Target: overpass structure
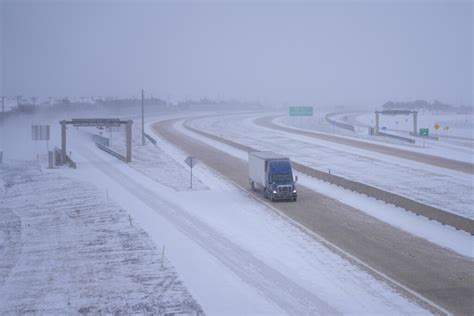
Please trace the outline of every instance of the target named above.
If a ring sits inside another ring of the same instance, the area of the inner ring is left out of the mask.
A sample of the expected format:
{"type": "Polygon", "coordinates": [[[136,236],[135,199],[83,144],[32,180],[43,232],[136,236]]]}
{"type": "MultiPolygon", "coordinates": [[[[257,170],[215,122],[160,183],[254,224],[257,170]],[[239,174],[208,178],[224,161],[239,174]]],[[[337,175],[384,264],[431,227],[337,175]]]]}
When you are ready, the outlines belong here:
{"type": "Polygon", "coordinates": [[[123,120],[111,118],[79,118],[75,119],[72,119],[69,121],[64,120],[60,121],[61,129],[61,157],[62,161],[66,161],[67,154],[66,151],[66,138],[67,125],[72,125],[76,127],[118,127],[122,125],[126,125],[126,149],[125,162],[131,162],[131,151],[132,129],[133,120],[123,120]]]}

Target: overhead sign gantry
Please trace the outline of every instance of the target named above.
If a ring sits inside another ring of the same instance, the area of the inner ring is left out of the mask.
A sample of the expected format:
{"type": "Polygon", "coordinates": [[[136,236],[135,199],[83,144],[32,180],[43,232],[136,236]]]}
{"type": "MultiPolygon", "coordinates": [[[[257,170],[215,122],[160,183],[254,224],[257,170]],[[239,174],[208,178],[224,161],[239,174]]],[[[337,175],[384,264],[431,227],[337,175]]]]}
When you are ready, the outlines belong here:
{"type": "Polygon", "coordinates": [[[66,161],[66,125],[72,125],[76,127],[118,127],[122,125],[126,125],[126,151],[125,162],[131,162],[131,152],[132,128],[133,120],[125,120],[105,118],[79,118],[77,119],[72,119],[69,121],[64,120],[60,121],[61,127],[61,157],[62,161],[66,161]]]}
{"type": "Polygon", "coordinates": [[[382,111],[375,111],[376,118],[375,127],[375,134],[379,134],[379,116],[380,114],[385,115],[408,115],[413,114],[413,135],[417,136],[417,116],[418,112],[417,111],[405,110],[384,110],[382,111]]]}

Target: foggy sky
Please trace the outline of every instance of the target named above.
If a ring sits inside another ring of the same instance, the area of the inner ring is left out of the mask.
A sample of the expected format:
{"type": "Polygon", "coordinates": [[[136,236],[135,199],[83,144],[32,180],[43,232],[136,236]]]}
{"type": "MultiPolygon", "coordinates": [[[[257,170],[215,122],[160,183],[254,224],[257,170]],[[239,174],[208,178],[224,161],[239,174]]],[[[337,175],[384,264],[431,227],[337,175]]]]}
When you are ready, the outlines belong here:
{"type": "Polygon", "coordinates": [[[341,105],[375,107],[389,100],[437,99],[448,103],[471,105],[473,97],[473,5],[471,1],[455,2],[404,1],[400,2],[291,2],[235,1],[231,2],[73,1],[21,1],[5,0],[2,12],[2,93],[11,96],[137,96],[142,88],[156,97],[177,99],[186,97],[237,98],[256,100],[269,104],[341,105]]]}

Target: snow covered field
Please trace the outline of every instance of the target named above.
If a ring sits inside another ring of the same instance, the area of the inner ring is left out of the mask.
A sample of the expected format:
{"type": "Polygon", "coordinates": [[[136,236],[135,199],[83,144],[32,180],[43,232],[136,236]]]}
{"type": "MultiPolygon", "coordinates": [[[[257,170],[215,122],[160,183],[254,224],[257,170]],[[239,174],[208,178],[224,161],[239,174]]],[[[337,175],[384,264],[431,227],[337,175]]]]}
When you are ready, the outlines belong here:
{"type": "Polygon", "coordinates": [[[473,177],[468,174],[428,165],[352,147],[333,143],[299,135],[268,129],[257,126],[252,122],[256,115],[241,115],[237,116],[211,117],[191,121],[189,125],[252,147],[258,150],[271,150],[288,156],[296,161],[322,171],[331,170],[332,174],[340,175],[346,178],[369,184],[454,213],[470,218],[474,218],[473,177]]]}
{"type": "Polygon", "coordinates": [[[82,314],[196,314],[203,310],[189,294],[168,260],[162,261],[161,250],[135,222],[130,225],[129,213],[112,202],[107,201],[104,192],[89,184],[66,177],[62,169],[50,170],[39,168],[35,162],[28,161],[0,165],[0,315],[32,314],[49,315],[82,314]]]}

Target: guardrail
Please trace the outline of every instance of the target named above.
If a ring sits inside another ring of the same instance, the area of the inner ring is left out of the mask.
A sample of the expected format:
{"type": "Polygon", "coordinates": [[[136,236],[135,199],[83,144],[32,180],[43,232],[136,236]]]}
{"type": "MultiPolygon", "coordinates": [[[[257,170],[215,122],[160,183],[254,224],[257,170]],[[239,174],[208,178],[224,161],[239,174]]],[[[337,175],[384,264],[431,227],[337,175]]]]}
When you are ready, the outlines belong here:
{"type": "MultiPolygon", "coordinates": [[[[444,225],[448,225],[460,230],[462,230],[474,235],[474,220],[457,215],[432,206],[421,203],[406,197],[377,188],[366,184],[351,180],[315,169],[306,166],[295,162],[291,162],[295,170],[321,180],[331,183],[349,190],[354,191],[402,208],[412,212],[418,215],[424,216],[431,220],[436,220],[444,225]]],[[[247,152],[256,150],[248,146],[237,143],[211,134],[189,126],[185,121],[185,127],[194,132],[201,135],[229,145],[247,152]]]]}
{"type": "Polygon", "coordinates": [[[343,114],[341,113],[330,113],[325,116],[326,123],[327,122],[332,125],[338,127],[354,132],[355,132],[355,127],[352,125],[336,121],[336,120],[331,119],[331,117],[336,115],[343,114]]]}

